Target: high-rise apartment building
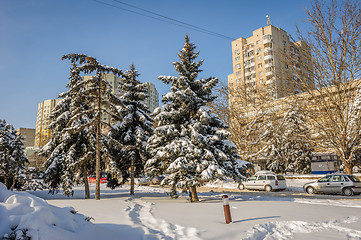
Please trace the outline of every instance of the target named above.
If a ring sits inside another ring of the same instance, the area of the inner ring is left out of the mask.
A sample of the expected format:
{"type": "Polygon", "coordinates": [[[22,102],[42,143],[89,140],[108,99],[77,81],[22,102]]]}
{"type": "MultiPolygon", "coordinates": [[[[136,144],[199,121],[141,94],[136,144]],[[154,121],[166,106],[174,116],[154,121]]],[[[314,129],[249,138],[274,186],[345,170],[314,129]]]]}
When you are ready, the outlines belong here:
{"type": "Polygon", "coordinates": [[[147,87],[149,97],[147,97],[144,101],[145,104],[147,105],[150,112],[153,112],[155,108],[159,107],[159,95],[157,89],[156,89],[154,84],[149,82],[146,82],[146,89],[147,87]]]}
{"type": "Polygon", "coordinates": [[[261,100],[261,96],[266,96],[270,99],[277,99],[297,93],[301,92],[297,84],[301,76],[304,79],[310,77],[306,70],[309,69],[309,59],[311,55],[309,48],[302,42],[291,42],[287,32],[273,25],[269,25],[253,31],[253,35],[247,38],[240,37],[232,42],[233,73],[228,76],[228,87],[235,93],[231,96],[230,103],[231,105],[235,103],[244,106],[250,106],[255,105],[261,100]]]}
{"type": "MultiPolygon", "coordinates": [[[[157,90],[155,87],[155,85],[149,82],[146,82],[146,87],[148,91],[149,97],[144,100],[144,102],[148,107],[149,111],[151,112],[156,108],[159,106],[159,95],[157,90]]],[[[105,80],[111,85],[112,94],[116,95],[116,96],[120,97],[123,93],[120,87],[122,83],[121,78],[118,77],[111,73],[105,73],[104,76],[105,80]]],[[[86,80],[94,76],[86,76],[82,77],[86,80]]]]}
{"type": "Polygon", "coordinates": [[[48,127],[50,123],[50,121],[49,116],[52,110],[55,106],[61,99],[51,99],[41,102],[38,106],[37,119],[36,124],[35,137],[35,141],[34,146],[37,147],[41,147],[43,146],[49,141],[51,132],[49,128],[48,127]]]}
{"type": "Polygon", "coordinates": [[[34,147],[35,137],[35,129],[27,128],[19,128],[18,130],[17,128],[17,133],[22,135],[23,137],[23,143],[25,148],[28,147],[34,147]]]}

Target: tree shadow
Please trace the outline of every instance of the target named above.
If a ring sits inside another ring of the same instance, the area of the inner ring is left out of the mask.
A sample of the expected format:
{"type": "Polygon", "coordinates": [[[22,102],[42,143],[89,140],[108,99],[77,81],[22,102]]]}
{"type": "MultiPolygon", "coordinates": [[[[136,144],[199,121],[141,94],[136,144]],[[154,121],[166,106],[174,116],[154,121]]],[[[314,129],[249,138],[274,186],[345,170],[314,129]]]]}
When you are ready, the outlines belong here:
{"type": "Polygon", "coordinates": [[[279,216],[269,216],[267,217],[262,217],[254,218],[244,219],[231,222],[233,223],[237,223],[249,221],[259,220],[264,219],[279,218],[281,217],[279,216]]]}

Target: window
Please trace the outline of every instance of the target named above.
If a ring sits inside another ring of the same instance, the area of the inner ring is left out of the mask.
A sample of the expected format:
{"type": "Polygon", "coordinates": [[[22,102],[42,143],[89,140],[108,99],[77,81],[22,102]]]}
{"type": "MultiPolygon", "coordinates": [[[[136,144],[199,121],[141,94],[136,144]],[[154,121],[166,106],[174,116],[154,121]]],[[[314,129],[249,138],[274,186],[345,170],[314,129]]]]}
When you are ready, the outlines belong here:
{"type": "Polygon", "coordinates": [[[241,71],[237,71],[236,74],[237,76],[241,75],[241,71]]]}
{"type": "Polygon", "coordinates": [[[319,182],[330,182],[332,177],[331,175],[326,175],[328,176],[322,177],[322,178],[317,181],[319,182]]]}
{"type": "Polygon", "coordinates": [[[235,66],[237,69],[241,68],[240,64],[236,64],[235,66]]]}
{"type": "Polygon", "coordinates": [[[240,78],[235,81],[238,83],[240,83],[241,82],[241,78],[240,78]]]}
{"type": "Polygon", "coordinates": [[[267,67],[266,70],[266,72],[270,72],[273,71],[273,67],[267,67]]]}
{"type": "Polygon", "coordinates": [[[248,179],[250,181],[255,181],[257,178],[257,176],[253,176],[248,179]]]}
{"type": "Polygon", "coordinates": [[[343,176],[338,175],[334,175],[336,176],[333,176],[332,182],[343,182],[344,180],[343,176]]]}
{"type": "Polygon", "coordinates": [[[262,175],[261,174],[258,178],[258,180],[266,180],[266,176],[262,175]]]}
{"type": "Polygon", "coordinates": [[[235,58],[235,61],[239,61],[240,59],[240,57],[239,56],[235,58]]]}
{"type": "Polygon", "coordinates": [[[259,63],[258,66],[258,68],[262,68],[262,63],[259,63]]]}
{"type": "Polygon", "coordinates": [[[260,40],[258,40],[257,42],[256,40],[256,45],[259,45],[260,44],[260,40]]]}
{"type": "Polygon", "coordinates": [[[233,52],[238,55],[240,54],[240,50],[238,49],[237,49],[233,52]]]}
{"type": "Polygon", "coordinates": [[[275,176],[267,176],[267,180],[275,180],[275,176]]]}
{"type": "Polygon", "coordinates": [[[259,73],[259,76],[263,76],[263,72],[261,70],[259,73]]]}
{"type": "Polygon", "coordinates": [[[258,48],[257,51],[257,53],[261,52],[261,48],[258,48]]]}
{"type": "Polygon", "coordinates": [[[271,40],[272,36],[269,34],[265,35],[263,37],[264,40],[271,40]]]}
{"type": "Polygon", "coordinates": [[[258,60],[262,60],[262,56],[258,56],[258,58],[257,56],[258,60]]]}

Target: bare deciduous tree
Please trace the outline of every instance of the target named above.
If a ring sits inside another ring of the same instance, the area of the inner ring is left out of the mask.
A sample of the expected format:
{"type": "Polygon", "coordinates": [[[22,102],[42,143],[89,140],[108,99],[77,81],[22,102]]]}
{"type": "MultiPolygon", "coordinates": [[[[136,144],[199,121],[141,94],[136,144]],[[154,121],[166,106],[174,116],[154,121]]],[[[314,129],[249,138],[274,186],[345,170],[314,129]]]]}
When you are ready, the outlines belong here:
{"type": "MultiPolygon", "coordinates": [[[[312,56],[309,57],[302,66],[311,74],[305,77],[300,75],[299,66],[295,66],[289,58],[289,64],[295,74],[298,75],[297,80],[299,87],[306,93],[299,95],[304,103],[308,105],[308,116],[314,130],[318,135],[319,143],[336,152],[339,156],[343,163],[345,172],[351,174],[354,163],[353,158],[354,152],[360,148],[361,118],[359,110],[360,106],[357,92],[360,86],[361,42],[361,4],[359,0],[342,1],[332,0],[329,4],[315,0],[312,5],[312,9],[306,10],[310,27],[306,33],[302,33],[298,28],[298,37],[301,41],[305,42],[312,52],[312,56]]],[[[300,48],[300,56],[307,57],[300,48]]]]}

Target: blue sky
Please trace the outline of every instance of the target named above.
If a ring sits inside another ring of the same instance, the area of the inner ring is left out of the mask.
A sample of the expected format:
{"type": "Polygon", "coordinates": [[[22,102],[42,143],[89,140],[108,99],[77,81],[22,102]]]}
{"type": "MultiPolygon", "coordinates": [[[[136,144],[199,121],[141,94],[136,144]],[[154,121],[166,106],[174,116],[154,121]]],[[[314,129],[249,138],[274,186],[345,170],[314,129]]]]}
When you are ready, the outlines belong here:
{"type": "MultiPolygon", "coordinates": [[[[189,34],[191,40],[200,52],[199,60],[204,59],[202,77],[214,76],[223,81],[227,81],[227,75],[232,72],[231,41],[138,15],[102,4],[92,0],[63,0],[59,1],[39,0],[0,0],[0,119],[4,119],[16,128],[22,127],[35,128],[37,105],[44,100],[56,98],[59,93],[66,91],[70,65],[68,61],[61,61],[62,55],[70,53],[83,53],[96,57],[99,62],[125,70],[133,62],[141,75],[139,79],[143,82],[151,82],[155,84],[161,96],[169,91],[170,87],[157,80],[158,75],[177,75],[171,62],[179,60],[177,54],[183,46],[185,34],[189,34]]],[[[272,24],[283,29],[294,36],[296,24],[305,29],[306,15],[304,9],[310,7],[310,1],[284,0],[264,1],[228,0],[224,1],[206,0],[121,0],[124,2],[203,28],[234,38],[251,36],[253,30],[266,26],[266,13],[271,16],[272,24]]],[[[98,0],[106,3],[133,10],[112,0],[98,0]]]]}

